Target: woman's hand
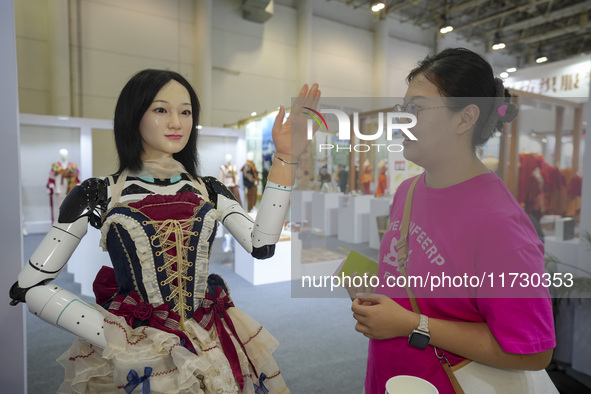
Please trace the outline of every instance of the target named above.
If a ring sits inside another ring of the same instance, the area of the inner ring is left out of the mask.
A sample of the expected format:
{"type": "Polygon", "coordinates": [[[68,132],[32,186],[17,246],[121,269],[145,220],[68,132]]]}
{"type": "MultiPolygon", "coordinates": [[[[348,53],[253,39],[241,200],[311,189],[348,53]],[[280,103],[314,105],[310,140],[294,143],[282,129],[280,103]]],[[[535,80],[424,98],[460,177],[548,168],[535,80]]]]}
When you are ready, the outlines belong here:
{"type": "MultiPolygon", "coordinates": [[[[307,120],[311,118],[303,112],[310,112],[303,107],[316,109],[320,98],[321,93],[318,88],[318,84],[314,83],[309,89],[307,83],[303,86],[293,104],[290,114],[284,124],[283,121],[285,114],[285,109],[282,105],[273,125],[272,134],[276,152],[282,159],[291,162],[298,162],[300,157],[309,145],[310,141],[307,137],[307,120]]],[[[315,122],[315,126],[314,131],[318,128],[315,122]]]]}
{"type": "Polygon", "coordinates": [[[356,298],[353,302],[352,308],[353,316],[357,321],[355,329],[367,337],[373,339],[386,339],[398,337],[408,337],[414,328],[419,325],[419,315],[404,308],[388,297],[368,297],[366,298],[356,298]]]}
{"type": "MultiPolygon", "coordinates": [[[[348,293],[348,294],[352,301],[359,297],[369,297],[374,294],[376,289],[372,287],[369,280],[370,275],[367,271],[362,277],[355,271],[350,277],[350,281],[346,281],[344,286],[348,293]],[[357,281],[354,279],[359,276],[362,279],[357,281]],[[359,283],[361,286],[354,286],[355,283],[359,283]],[[348,286],[349,283],[352,286],[348,286]]],[[[336,271],[339,272],[340,268],[336,271]]]]}

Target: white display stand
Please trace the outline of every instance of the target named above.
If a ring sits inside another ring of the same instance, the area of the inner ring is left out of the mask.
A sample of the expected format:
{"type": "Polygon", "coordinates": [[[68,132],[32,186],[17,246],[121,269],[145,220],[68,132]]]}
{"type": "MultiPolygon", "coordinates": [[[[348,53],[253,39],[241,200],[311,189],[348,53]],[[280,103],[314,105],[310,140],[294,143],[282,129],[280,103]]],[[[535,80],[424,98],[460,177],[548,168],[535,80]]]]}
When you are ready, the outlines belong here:
{"type": "Polygon", "coordinates": [[[312,204],[310,226],[313,228],[317,228],[323,230],[324,234],[328,236],[331,235],[337,235],[338,231],[338,218],[339,198],[344,195],[341,193],[330,193],[314,192],[312,198],[312,204]]]}
{"type": "Polygon", "coordinates": [[[380,216],[389,215],[392,202],[392,197],[384,198],[375,198],[370,201],[369,226],[369,244],[370,248],[376,249],[380,249],[380,237],[378,232],[377,221],[377,217],[380,216]]]}
{"type": "Polygon", "coordinates": [[[299,232],[292,232],[292,237],[291,241],[292,245],[292,258],[291,262],[292,268],[292,280],[299,281],[304,276],[310,276],[323,277],[329,275],[333,275],[336,270],[342,261],[342,258],[305,264],[302,264],[302,242],[299,238],[299,232]]]}
{"type": "Polygon", "coordinates": [[[291,222],[298,223],[302,223],[302,227],[304,227],[304,222],[308,222],[309,225],[312,215],[312,197],[315,192],[310,190],[293,190],[291,197],[291,222]]]}
{"type": "MultiPolygon", "coordinates": [[[[555,236],[545,236],[544,243],[545,251],[558,258],[562,262],[572,265],[577,266],[580,241],[581,240],[577,237],[573,239],[564,241],[560,240],[557,240],[555,236]]],[[[557,265],[556,269],[561,272],[571,272],[575,275],[579,275],[580,273],[567,266],[557,265]]]]}
{"type": "Polygon", "coordinates": [[[339,203],[338,216],[338,240],[354,244],[369,242],[369,233],[368,229],[369,223],[370,201],[375,198],[369,195],[349,196],[345,196],[341,195],[339,203]]]}
{"type": "MultiPolygon", "coordinates": [[[[237,274],[253,285],[258,285],[288,281],[291,281],[291,256],[292,248],[291,241],[281,241],[276,244],[274,256],[268,259],[260,260],[256,259],[239,245],[235,246],[235,262],[234,269],[237,274]]],[[[300,248],[300,256],[301,254],[301,246],[300,248]]]]}

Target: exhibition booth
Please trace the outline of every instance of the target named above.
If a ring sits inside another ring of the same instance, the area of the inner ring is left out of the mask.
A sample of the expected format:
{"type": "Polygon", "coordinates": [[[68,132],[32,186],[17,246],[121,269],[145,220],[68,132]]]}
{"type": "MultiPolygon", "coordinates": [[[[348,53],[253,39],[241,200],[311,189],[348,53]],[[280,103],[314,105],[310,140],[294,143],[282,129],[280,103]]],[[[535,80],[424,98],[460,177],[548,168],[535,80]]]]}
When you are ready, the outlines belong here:
{"type": "MultiPolygon", "coordinates": [[[[334,275],[349,250],[356,250],[372,259],[377,259],[381,237],[387,229],[393,194],[402,182],[421,173],[422,169],[403,157],[401,132],[375,134],[382,130],[385,114],[393,110],[393,102],[371,103],[367,100],[344,104],[324,103],[325,108],[339,108],[350,120],[349,138],[342,139],[340,127],[332,117],[326,116],[325,126],[317,132],[298,169],[289,212],[273,258],[260,262],[239,247],[232,247],[233,239],[221,225],[217,233],[218,242],[224,242],[224,251],[234,251],[234,272],[255,285],[296,280],[306,276],[334,275]],[[376,135],[371,148],[361,140],[363,135],[376,135]]],[[[478,156],[490,170],[496,172],[541,231],[547,253],[555,258],[546,269],[583,275],[590,272],[580,255],[583,246],[580,227],[581,211],[591,207],[583,205],[582,186],[585,151],[590,58],[574,61],[558,62],[543,70],[525,70],[506,79],[521,115],[500,135],[496,135],[477,151],[478,156]]],[[[22,114],[20,118],[21,132],[21,159],[24,233],[46,233],[57,214],[56,208],[74,184],[91,177],[103,177],[117,170],[111,121],[22,114]]],[[[200,128],[198,146],[201,174],[214,176],[223,181],[254,219],[266,182],[274,150],[271,133],[276,112],[239,121],[233,128],[200,128]]],[[[70,260],[67,268],[80,284],[83,295],[92,296],[92,282],[101,266],[110,264],[108,253],[96,253],[101,232],[89,226],[88,232],[70,260]]],[[[582,335],[575,327],[582,326],[584,304],[564,307],[570,315],[558,325],[559,341],[568,341],[557,348],[558,359],[571,363],[575,369],[590,374],[585,346],[574,348],[572,338],[582,335]]]]}

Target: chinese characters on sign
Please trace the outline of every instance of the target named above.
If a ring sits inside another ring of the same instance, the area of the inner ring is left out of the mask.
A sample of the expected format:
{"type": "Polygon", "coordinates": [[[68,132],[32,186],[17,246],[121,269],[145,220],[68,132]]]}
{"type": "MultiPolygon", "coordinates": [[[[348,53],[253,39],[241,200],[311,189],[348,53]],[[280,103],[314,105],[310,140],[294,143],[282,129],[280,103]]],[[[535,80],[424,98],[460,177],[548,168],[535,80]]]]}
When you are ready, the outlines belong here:
{"type": "MultiPolygon", "coordinates": [[[[565,74],[558,76],[547,77],[537,80],[525,80],[506,84],[511,88],[522,91],[539,94],[547,94],[550,92],[556,93],[563,92],[567,92],[579,89],[582,85],[583,75],[580,73],[574,73],[572,74],[565,74]]],[[[590,79],[590,73],[588,70],[584,76],[585,81],[590,79]]]]}

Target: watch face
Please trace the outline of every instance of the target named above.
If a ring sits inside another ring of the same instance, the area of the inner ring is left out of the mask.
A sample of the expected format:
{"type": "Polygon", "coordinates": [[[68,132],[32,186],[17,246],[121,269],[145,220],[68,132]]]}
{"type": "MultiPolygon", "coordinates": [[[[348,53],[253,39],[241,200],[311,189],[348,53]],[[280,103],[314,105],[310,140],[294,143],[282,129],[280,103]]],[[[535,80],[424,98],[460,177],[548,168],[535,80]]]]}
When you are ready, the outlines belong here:
{"type": "Polygon", "coordinates": [[[430,336],[416,331],[413,331],[413,332],[409,338],[409,344],[410,344],[416,347],[423,349],[428,345],[430,338],[430,336]]]}

